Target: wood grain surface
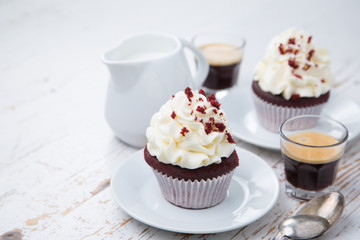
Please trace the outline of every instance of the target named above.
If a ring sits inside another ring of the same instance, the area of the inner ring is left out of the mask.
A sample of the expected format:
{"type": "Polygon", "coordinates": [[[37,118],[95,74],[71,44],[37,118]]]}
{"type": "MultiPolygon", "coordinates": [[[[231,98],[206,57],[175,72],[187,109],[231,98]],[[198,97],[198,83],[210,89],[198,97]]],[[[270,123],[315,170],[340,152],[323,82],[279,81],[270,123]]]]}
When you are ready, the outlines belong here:
{"type": "MultiPolygon", "coordinates": [[[[360,31],[357,26],[360,22],[360,5],[358,1],[307,1],[289,2],[284,0],[268,1],[204,1],[176,1],[74,0],[35,1],[9,0],[0,0],[0,240],[43,239],[199,239],[207,240],[222,239],[270,239],[275,235],[277,226],[282,219],[295,213],[304,203],[289,197],[284,193],[284,179],[283,164],[279,152],[260,148],[237,139],[237,145],[263,158],[273,169],[280,181],[280,195],[276,204],[264,217],[245,227],[231,231],[215,234],[187,234],[171,232],[151,227],[136,220],[125,213],[116,202],[110,190],[110,180],[115,168],[137,150],[117,140],[104,119],[104,105],[109,74],[99,57],[102,52],[116,45],[118,41],[129,34],[144,31],[164,32],[190,39],[195,33],[212,30],[222,30],[242,34],[248,39],[238,87],[246,87],[250,84],[255,64],[263,55],[266,45],[273,36],[292,26],[303,29],[313,34],[315,40],[331,50],[332,68],[336,78],[334,90],[360,104],[360,31]]],[[[360,135],[348,144],[338,172],[336,188],[346,196],[346,208],[340,220],[322,239],[360,239],[360,135]]]]}

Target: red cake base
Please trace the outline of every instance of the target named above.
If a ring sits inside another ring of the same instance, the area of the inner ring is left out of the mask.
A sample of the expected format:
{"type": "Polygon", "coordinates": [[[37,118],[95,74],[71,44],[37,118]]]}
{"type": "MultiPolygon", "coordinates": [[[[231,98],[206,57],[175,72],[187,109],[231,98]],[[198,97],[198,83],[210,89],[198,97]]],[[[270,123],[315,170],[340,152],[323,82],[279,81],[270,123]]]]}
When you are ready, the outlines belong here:
{"type": "Polygon", "coordinates": [[[324,103],[328,101],[330,95],[330,91],[326,92],[328,93],[323,94],[316,98],[314,97],[306,97],[300,98],[294,97],[288,100],[284,99],[282,95],[281,94],[277,95],[273,95],[272,93],[263,91],[260,87],[258,83],[258,81],[253,81],[252,85],[252,89],[253,91],[258,97],[267,102],[278,106],[299,108],[312,106],[324,103]]]}
{"type": "Polygon", "coordinates": [[[194,169],[188,169],[177,166],[170,164],[165,164],[161,162],[155,157],[148,152],[147,147],[145,147],[144,152],[144,156],[145,160],[149,166],[158,171],[174,178],[178,178],[180,180],[189,180],[193,181],[198,180],[198,181],[215,178],[224,174],[228,173],[234,169],[239,165],[239,160],[237,154],[235,150],[228,158],[223,157],[221,163],[217,164],[215,163],[207,166],[194,169]]]}

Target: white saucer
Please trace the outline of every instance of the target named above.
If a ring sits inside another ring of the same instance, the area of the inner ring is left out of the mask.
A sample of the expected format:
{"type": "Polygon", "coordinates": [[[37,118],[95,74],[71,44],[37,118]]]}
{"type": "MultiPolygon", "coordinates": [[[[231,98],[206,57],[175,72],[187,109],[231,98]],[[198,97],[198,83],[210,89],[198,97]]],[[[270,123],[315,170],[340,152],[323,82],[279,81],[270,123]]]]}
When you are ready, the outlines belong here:
{"type": "MultiPolygon", "coordinates": [[[[269,149],[280,150],[280,139],[279,134],[268,131],[259,125],[250,92],[250,87],[245,89],[238,89],[222,99],[222,107],[226,113],[234,136],[242,140],[255,145],[269,149]]],[[[324,107],[322,114],[339,121],[347,127],[349,131],[349,140],[352,140],[360,131],[360,106],[352,100],[341,94],[333,91],[328,103],[324,107]]]]}
{"type": "Polygon", "coordinates": [[[137,152],[122,163],[115,172],[111,180],[111,189],[116,200],[124,211],[134,218],[144,223],[154,227],[175,232],[188,233],[214,233],[232,230],[238,228],[245,226],[255,221],[263,216],[273,207],[277,200],[279,193],[279,183],[277,178],[271,168],[264,160],[253,154],[237,147],[236,150],[239,157],[239,166],[236,170],[234,176],[230,185],[227,198],[220,204],[211,208],[199,210],[184,209],[171,204],[163,198],[160,189],[151,169],[146,163],[143,156],[143,149],[137,152]]]}

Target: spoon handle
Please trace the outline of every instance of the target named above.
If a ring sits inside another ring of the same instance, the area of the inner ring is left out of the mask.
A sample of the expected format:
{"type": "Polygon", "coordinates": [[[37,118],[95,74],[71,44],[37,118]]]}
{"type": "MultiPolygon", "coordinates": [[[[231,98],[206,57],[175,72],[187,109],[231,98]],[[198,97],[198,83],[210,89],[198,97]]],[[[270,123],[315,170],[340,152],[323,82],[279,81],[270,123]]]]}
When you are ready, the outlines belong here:
{"type": "Polygon", "coordinates": [[[279,232],[277,234],[273,239],[274,240],[291,240],[291,238],[290,238],[285,235],[283,234],[285,233],[279,232]]]}

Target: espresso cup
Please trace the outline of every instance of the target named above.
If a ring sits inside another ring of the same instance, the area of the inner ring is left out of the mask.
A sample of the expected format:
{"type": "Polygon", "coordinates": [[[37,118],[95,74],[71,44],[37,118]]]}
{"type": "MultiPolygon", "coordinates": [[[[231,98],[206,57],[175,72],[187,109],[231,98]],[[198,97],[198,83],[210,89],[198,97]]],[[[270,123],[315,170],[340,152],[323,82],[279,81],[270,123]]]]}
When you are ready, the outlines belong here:
{"type": "Polygon", "coordinates": [[[339,162],[344,153],[345,146],[348,136],[348,130],[343,124],[327,117],[315,115],[302,115],[285,120],[280,127],[281,152],[284,163],[286,193],[291,196],[302,199],[310,199],[321,194],[334,190],[336,175],[339,162]]]}
{"type": "Polygon", "coordinates": [[[240,68],[243,57],[245,44],[245,40],[243,37],[227,33],[203,33],[195,36],[192,41],[195,45],[201,49],[207,60],[210,67],[208,75],[202,85],[203,90],[208,94],[214,94],[220,99],[226,95],[230,89],[236,85],[239,77],[240,68]]]}

